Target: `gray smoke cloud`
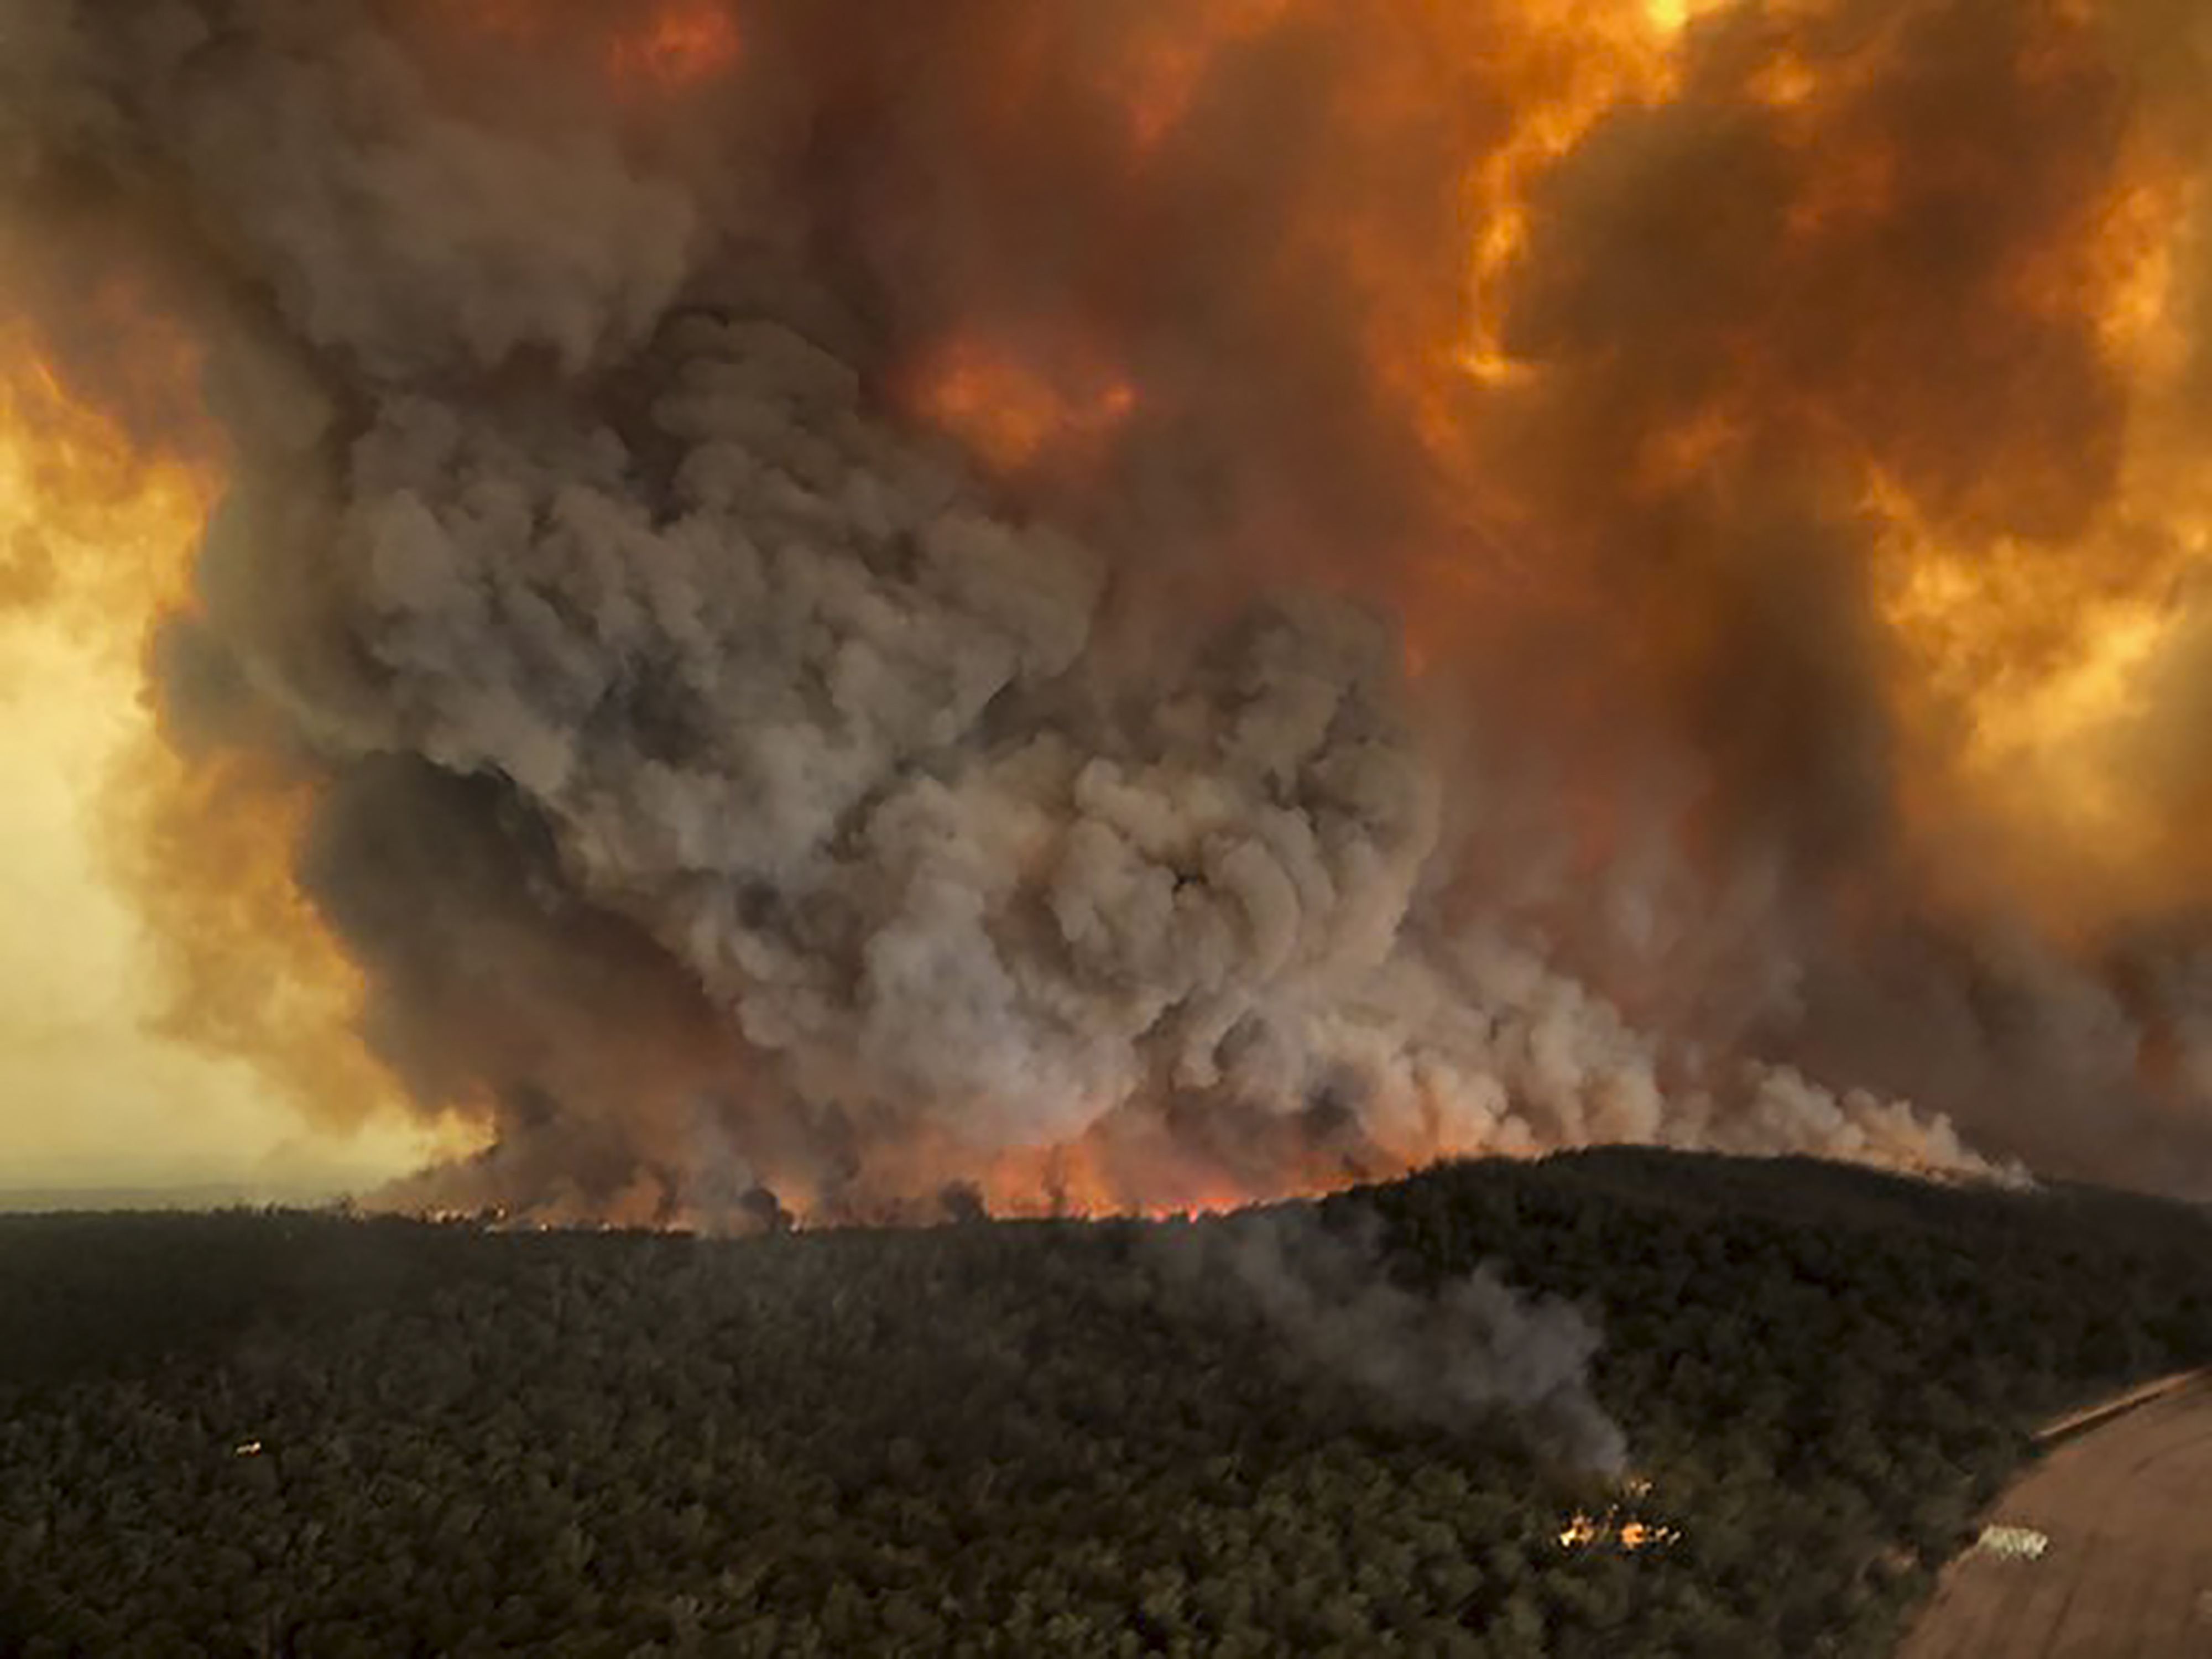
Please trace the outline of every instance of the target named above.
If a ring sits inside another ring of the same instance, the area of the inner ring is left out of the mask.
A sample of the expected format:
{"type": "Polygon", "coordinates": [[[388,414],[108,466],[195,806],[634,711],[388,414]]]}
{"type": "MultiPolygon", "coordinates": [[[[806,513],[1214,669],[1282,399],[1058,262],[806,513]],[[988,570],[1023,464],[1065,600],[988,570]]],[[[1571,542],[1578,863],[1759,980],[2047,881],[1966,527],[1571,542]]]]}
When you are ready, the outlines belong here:
{"type": "MultiPolygon", "coordinates": [[[[130,9],[0,0],[0,221],[42,313],[66,324],[71,276],[122,262],[192,322],[229,449],[230,489],[202,550],[198,601],[155,653],[179,741],[270,756],[317,794],[300,879],[368,981],[363,1037],[418,1102],[486,1115],[496,1146],[409,1194],[566,1217],[744,1221],[763,1188],[808,1214],[909,1213],[954,1182],[1143,1206],[1303,1189],[1453,1153],[1636,1140],[2002,1176],[1960,1138],[2091,1168],[2115,1112],[2153,1160],[2203,1146],[2202,1114],[2142,1092],[2144,1032],[2172,1029],[2180,1077],[2203,1073],[2195,944],[2130,945],[2126,969],[1923,904],[1893,848],[1893,756],[1857,531],[1807,478],[1629,507],[1632,424],[1731,349],[1725,315],[1685,290],[1614,287],[1605,262],[1655,188],[1694,197],[1703,162],[1755,184],[1698,268],[1787,240],[1782,156],[1753,125],[1714,151],[1698,106],[1628,116],[1540,197],[1537,242],[1568,276],[1521,302],[1521,344],[1561,365],[1513,441],[1557,521],[1512,531],[1437,499],[1425,453],[1377,390],[1367,352],[1408,298],[1370,280],[1376,248],[1411,270],[1456,236],[1470,135],[1425,118],[1336,153],[1282,112],[1353,118],[1369,69],[1425,64],[1419,32],[1305,15],[1228,55],[1153,173],[1101,138],[1120,28],[1062,9],[745,6],[741,66],[707,96],[611,94],[598,65],[621,9],[547,4],[534,34],[365,0],[167,0],[130,9]],[[916,417],[902,388],[924,349],[979,317],[1057,342],[1061,310],[1108,338],[1146,399],[1108,458],[1079,476],[996,477],[916,417]],[[1468,568],[1561,562],[1612,597],[1596,611],[1478,586],[1443,669],[1407,676],[1408,550],[1449,535],[1468,568]],[[1030,137],[1010,149],[983,89],[1014,62],[1046,66],[1006,96],[1030,137]],[[1562,824],[1595,793],[1608,827],[1595,863],[1562,824]]],[[[2057,145],[1998,241],[2031,242],[2080,192],[2057,145]]],[[[1850,362],[1783,358],[1821,395],[1860,398],[1850,362]]],[[[2000,258],[1929,277],[1962,313],[2000,258]]],[[[1303,1326],[1365,1329],[1358,1302],[1285,1311],[1303,1326]]],[[[1447,305],[1464,258],[1447,256],[1412,303],[1447,305]]],[[[1923,341],[1878,333],[1879,363],[1901,374],[1923,341]]],[[[2033,89],[1996,75],[2005,120],[2034,113],[2033,89]]],[[[1498,105],[1480,62],[1432,72],[1498,105]]],[[[1988,8],[1922,4],[1978,40],[1988,8]]],[[[2094,125],[2102,94],[2069,82],[2061,105],[2094,125]]]]}
{"type": "Polygon", "coordinates": [[[1352,1389],[1407,1420],[1462,1431],[1490,1413],[1509,1410],[1540,1445],[1577,1467],[1616,1476],[1627,1468],[1628,1443],[1589,1390],[1587,1370],[1602,1344],[1599,1329],[1571,1304],[1522,1297],[1488,1266],[1429,1290],[1416,1290],[1394,1281],[1381,1247],[1380,1225],[1370,1212],[1356,1212],[1349,1227],[1332,1230],[1310,1208],[1253,1211],[1218,1222],[1165,1230],[1147,1238],[1167,1282],[1185,1296],[1221,1296],[1238,1317],[1255,1314],[1279,1340],[1291,1368],[1352,1389]]]}

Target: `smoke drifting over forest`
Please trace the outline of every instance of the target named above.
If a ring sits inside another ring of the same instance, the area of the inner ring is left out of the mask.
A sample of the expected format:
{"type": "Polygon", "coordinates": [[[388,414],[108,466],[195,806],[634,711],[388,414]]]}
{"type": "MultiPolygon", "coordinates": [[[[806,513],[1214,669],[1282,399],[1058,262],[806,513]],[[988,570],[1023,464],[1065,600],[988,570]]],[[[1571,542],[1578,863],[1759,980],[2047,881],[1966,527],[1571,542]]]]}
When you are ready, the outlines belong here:
{"type": "Polygon", "coordinates": [[[1408,1421],[1465,1431],[1493,1409],[1509,1408],[1540,1445],[1574,1467],[1618,1475],[1627,1467],[1627,1440],[1590,1391],[1587,1367],[1601,1346],[1601,1333],[1582,1311],[1562,1301],[1521,1297],[1486,1266],[1424,1292],[1393,1281],[1382,1246],[1384,1225],[1372,1211],[1355,1211],[1334,1231],[1310,1209],[1282,1206],[1247,1211],[1214,1224],[1149,1234],[1146,1245],[1167,1290],[1166,1304],[1206,1314],[1218,1329],[1253,1317],[1279,1340],[1294,1369],[1350,1389],[1408,1421]]]}
{"type": "MultiPolygon", "coordinates": [[[[1734,4],[1277,0],[822,0],[0,2],[0,256],[61,380],[221,481],[190,586],[148,647],[164,725],[185,778],[246,780],[197,819],[156,813],[138,874],[184,958],[212,971],[234,941],[191,894],[229,877],[254,823],[359,975],[359,1041],[422,1109],[480,1119],[492,1149],[423,1178],[418,1197],[550,1216],[739,1224],[778,1205],[810,1217],[1177,1206],[1331,1187],[1449,1153],[1638,1139],[1966,1172],[2032,1166],[2200,1191],[2212,1182],[2212,871],[2203,842],[2212,406],[2203,182],[2212,149],[2212,27],[2185,0],[1744,0],[1734,4]]],[[[267,1030],[209,1014],[205,1040],[269,1051],[267,1030]]]]}

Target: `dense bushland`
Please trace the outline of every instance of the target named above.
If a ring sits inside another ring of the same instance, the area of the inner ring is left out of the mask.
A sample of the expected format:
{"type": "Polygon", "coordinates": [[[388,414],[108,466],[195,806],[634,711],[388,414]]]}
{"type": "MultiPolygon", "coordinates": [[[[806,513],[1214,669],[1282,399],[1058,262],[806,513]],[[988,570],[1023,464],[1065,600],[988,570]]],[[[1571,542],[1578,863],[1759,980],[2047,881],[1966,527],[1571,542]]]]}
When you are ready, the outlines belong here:
{"type": "Polygon", "coordinates": [[[2201,1212],[2107,1193],[1952,1190],[1832,1166],[1610,1151],[1530,1164],[1467,1164],[1326,1201],[1315,1225],[1372,1241],[1378,1278],[1427,1297],[1485,1263],[1523,1292],[1571,1300],[1603,1329],[1591,1385],[1628,1437],[1636,1483],[1620,1486],[1565,1458],[1539,1416],[1503,1409],[1454,1419],[1408,1409],[1358,1365],[1287,1339],[1206,1246],[1222,1224],[1019,1224],[715,1241],[630,1234],[533,1234],[301,1213],[0,1218],[0,1650],[40,1654],[672,1654],[1418,1652],[1480,1655],[1876,1653],[1978,1505],[2027,1454],[2034,1419],[2109,1384],[2212,1356],[2212,1231],[2201,1212]],[[1576,1511],[1678,1534],[1643,1550],[1559,1541],[1576,1511]]]}

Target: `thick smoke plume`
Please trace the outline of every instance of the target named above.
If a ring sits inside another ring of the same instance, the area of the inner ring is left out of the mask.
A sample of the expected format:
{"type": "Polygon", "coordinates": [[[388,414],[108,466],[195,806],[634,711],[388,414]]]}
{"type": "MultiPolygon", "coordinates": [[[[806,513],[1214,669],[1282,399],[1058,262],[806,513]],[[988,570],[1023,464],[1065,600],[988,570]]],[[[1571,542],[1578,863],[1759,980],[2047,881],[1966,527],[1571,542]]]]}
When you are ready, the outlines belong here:
{"type": "MultiPolygon", "coordinates": [[[[435,1200],[635,1220],[927,1212],[963,1194],[998,1208],[1173,1207],[1336,1185],[1444,1153],[1635,1139],[1988,1173],[1991,1159],[2184,1187],[2212,1180],[2212,961],[2196,822],[2212,495],[2182,460],[2212,422],[2202,197],[2212,46],[2193,6],[1963,0],[1329,5],[1285,0],[402,3],[402,0],[0,0],[0,253],[63,373],[160,438],[176,389],[107,343],[82,296],[118,279],[198,343],[226,483],[186,603],[151,647],[164,721],[188,764],[272,776],[304,809],[296,878],[363,976],[362,1038],[422,1108],[480,1118],[491,1150],[417,1189],[435,1200]]],[[[169,836],[169,880],[190,886],[194,838],[169,836]]]]}
{"type": "Polygon", "coordinates": [[[1626,1438],[1589,1391],[1587,1368],[1602,1344],[1599,1329],[1569,1304],[1522,1298],[1486,1266],[1425,1293],[1394,1281],[1381,1249],[1380,1225],[1370,1212],[1355,1212],[1352,1227],[1333,1231],[1310,1208],[1254,1210],[1211,1224],[1169,1229],[1149,1238],[1166,1282],[1184,1296],[1211,1294],[1225,1298],[1220,1318],[1258,1316],[1278,1338],[1295,1368],[1355,1391],[1407,1420],[1449,1430],[1465,1429],[1492,1412],[1510,1411],[1538,1443],[1578,1468],[1618,1475],[1627,1465],[1626,1438]]]}

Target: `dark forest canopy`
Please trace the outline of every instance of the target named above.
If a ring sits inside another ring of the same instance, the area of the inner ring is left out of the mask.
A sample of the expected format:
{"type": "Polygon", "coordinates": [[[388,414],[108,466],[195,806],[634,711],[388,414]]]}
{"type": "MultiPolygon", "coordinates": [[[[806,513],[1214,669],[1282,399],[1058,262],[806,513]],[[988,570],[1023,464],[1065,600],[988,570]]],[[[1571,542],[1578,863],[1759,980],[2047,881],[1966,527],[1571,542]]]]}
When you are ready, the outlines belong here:
{"type": "Polygon", "coordinates": [[[1554,1331],[1573,1305],[1601,1334],[1589,1385],[1630,1448],[1620,1480],[1583,1468],[1539,1389],[1497,1407],[1438,1413],[1370,1365],[1307,1340],[1219,1253],[1255,1222],[1003,1224],[720,1241],[641,1233],[532,1233],[293,1212],[0,1218],[0,1653],[320,1654],[527,1650],[579,1654],[1438,1652],[1476,1655],[1878,1653],[1985,1499],[2029,1452],[2033,1422],[2110,1384],[2212,1358],[2212,1228],[2201,1211],[2096,1190],[1950,1188],[1826,1164],[1613,1152],[1458,1165],[1282,1212],[1291,1237],[1352,1241],[1395,1305],[1438,1309],[1484,1265],[1554,1331]],[[1601,1522],[1595,1544],[1561,1544],[1576,1514],[1601,1522]],[[1632,1552],[1618,1534],[1634,1521],[1665,1540],[1632,1552]]]}

